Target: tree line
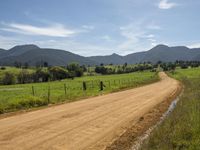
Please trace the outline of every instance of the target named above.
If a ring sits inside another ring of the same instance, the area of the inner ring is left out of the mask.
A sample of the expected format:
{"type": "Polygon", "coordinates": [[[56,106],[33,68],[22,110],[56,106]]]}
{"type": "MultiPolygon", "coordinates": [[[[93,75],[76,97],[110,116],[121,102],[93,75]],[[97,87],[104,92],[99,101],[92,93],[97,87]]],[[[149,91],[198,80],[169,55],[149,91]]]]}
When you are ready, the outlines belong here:
{"type": "Polygon", "coordinates": [[[105,75],[112,74],[119,74],[128,73],[147,70],[152,70],[154,66],[150,63],[143,62],[145,63],[141,63],[136,65],[130,65],[130,66],[126,63],[122,65],[118,65],[117,67],[113,67],[112,64],[108,67],[106,65],[105,67],[102,63],[100,66],[96,66],[95,68],[95,72],[101,74],[105,75]]]}
{"type": "Polygon", "coordinates": [[[177,68],[175,67],[180,67],[182,69],[186,69],[190,67],[192,68],[199,67],[200,65],[200,61],[186,61],[178,60],[172,63],[172,62],[165,63],[167,62],[160,62],[162,61],[157,62],[157,66],[160,65],[161,69],[162,67],[164,71],[176,70],[175,69],[177,68]]]}
{"type": "MultiPolygon", "coordinates": [[[[74,79],[74,77],[81,77],[86,69],[86,67],[84,66],[80,66],[79,64],[73,63],[63,67],[56,66],[52,67],[44,68],[43,67],[37,68],[34,70],[30,70],[22,68],[21,69],[17,74],[13,72],[5,72],[1,80],[1,83],[5,85],[9,85],[18,83],[21,84],[29,83],[46,82],[51,81],[60,80],[68,78],[74,79]]],[[[3,70],[5,70],[5,66],[4,68],[0,68],[3,70]]]]}

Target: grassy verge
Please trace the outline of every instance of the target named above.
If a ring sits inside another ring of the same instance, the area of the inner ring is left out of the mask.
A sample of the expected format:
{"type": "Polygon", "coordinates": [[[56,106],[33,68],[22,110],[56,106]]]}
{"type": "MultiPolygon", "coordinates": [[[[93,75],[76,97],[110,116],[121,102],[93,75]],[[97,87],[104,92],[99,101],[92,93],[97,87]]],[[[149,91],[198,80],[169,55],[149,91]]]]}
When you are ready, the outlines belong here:
{"type": "Polygon", "coordinates": [[[182,81],[185,86],[184,92],[182,96],[181,95],[180,100],[174,110],[159,127],[155,129],[155,131],[151,134],[149,138],[144,144],[142,148],[144,150],[180,150],[185,150],[183,149],[192,150],[196,150],[200,148],[200,69],[188,69],[184,70],[178,70],[173,74],[170,75],[177,79],[182,81]]]}
{"type": "Polygon", "coordinates": [[[138,72],[126,74],[117,75],[93,76],[85,76],[80,78],[76,78],[73,80],[67,79],[67,80],[45,83],[23,84],[4,86],[0,86],[0,113],[10,112],[22,109],[28,109],[34,107],[42,106],[51,104],[74,101],[80,99],[98,95],[100,94],[104,94],[120,90],[126,88],[130,88],[139,86],[157,81],[159,79],[157,74],[149,71],[145,71],[143,72],[138,72]],[[99,83],[102,80],[105,86],[104,90],[100,92],[99,83]],[[83,81],[86,82],[87,90],[83,92],[83,81]]]}

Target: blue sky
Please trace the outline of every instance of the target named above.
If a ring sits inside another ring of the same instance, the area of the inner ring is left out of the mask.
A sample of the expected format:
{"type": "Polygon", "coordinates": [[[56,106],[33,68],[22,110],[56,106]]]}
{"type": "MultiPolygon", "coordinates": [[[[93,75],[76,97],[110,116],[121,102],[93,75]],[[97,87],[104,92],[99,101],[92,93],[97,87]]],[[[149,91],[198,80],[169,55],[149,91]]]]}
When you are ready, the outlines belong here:
{"type": "Polygon", "coordinates": [[[166,44],[170,46],[183,45],[190,47],[200,47],[200,0],[194,0],[190,1],[182,0],[0,0],[0,47],[3,48],[8,49],[16,45],[29,44],[36,44],[41,47],[52,48],[57,48],[67,50],[84,56],[99,55],[106,55],[114,53],[124,55],[135,52],[147,50],[158,44],[166,44]]]}

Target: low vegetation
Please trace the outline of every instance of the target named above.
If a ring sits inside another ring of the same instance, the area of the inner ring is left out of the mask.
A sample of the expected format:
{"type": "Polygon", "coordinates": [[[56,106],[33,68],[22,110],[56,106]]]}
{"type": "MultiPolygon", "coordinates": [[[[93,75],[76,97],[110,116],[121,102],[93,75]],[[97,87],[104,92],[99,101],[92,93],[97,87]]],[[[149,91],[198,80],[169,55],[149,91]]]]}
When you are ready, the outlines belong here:
{"type": "Polygon", "coordinates": [[[185,86],[184,92],[179,101],[175,109],[174,110],[161,125],[157,128],[155,130],[152,135],[150,135],[149,139],[145,142],[142,149],[145,150],[167,150],[171,149],[178,150],[196,150],[200,148],[200,92],[199,94],[200,88],[200,69],[198,68],[194,68],[190,69],[179,69],[169,75],[181,81],[185,86]]]}
{"type": "Polygon", "coordinates": [[[56,66],[50,67],[42,67],[36,68],[38,67],[26,68],[23,67],[21,68],[15,67],[17,68],[11,67],[1,67],[0,74],[0,84],[6,85],[19,84],[31,83],[44,82],[59,80],[69,78],[73,79],[75,77],[79,77],[83,76],[84,71],[86,70],[84,66],[81,66],[75,63],[73,63],[63,67],[56,66]]]}
{"type": "Polygon", "coordinates": [[[42,106],[55,103],[68,102],[92,96],[97,96],[95,95],[103,94],[115,91],[125,88],[129,88],[139,86],[157,81],[158,77],[157,73],[148,71],[144,71],[142,72],[138,72],[126,74],[118,75],[107,75],[85,76],[72,79],[63,79],[65,80],[47,82],[37,83],[18,84],[12,85],[0,85],[0,113],[4,113],[6,112],[13,111],[21,109],[27,109],[33,107],[42,106]],[[100,86],[102,82],[102,87],[100,86]]]}

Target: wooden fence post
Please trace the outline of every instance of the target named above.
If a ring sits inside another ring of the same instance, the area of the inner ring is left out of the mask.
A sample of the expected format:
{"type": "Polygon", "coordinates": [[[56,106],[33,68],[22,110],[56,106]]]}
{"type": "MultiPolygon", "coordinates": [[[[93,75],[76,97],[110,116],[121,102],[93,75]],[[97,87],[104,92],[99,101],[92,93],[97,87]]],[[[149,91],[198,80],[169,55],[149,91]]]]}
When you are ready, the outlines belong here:
{"type": "Polygon", "coordinates": [[[87,82],[83,81],[83,91],[86,91],[87,89],[86,83],[87,82]]]}
{"type": "Polygon", "coordinates": [[[48,88],[48,105],[50,102],[50,85],[48,88]]]}
{"type": "Polygon", "coordinates": [[[35,96],[35,93],[34,86],[32,86],[32,95],[35,96]]]}
{"type": "Polygon", "coordinates": [[[64,86],[65,98],[66,96],[66,84],[65,82],[64,86]]]}
{"type": "Polygon", "coordinates": [[[85,97],[86,95],[87,86],[85,81],[84,80],[82,85],[83,87],[83,91],[85,97]]]}
{"type": "Polygon", "coordinates": [[[103,91],[104,89],[104,87],[106,87],[103,83],[103,81],[100,81],[100,91],[103,91]]]}

